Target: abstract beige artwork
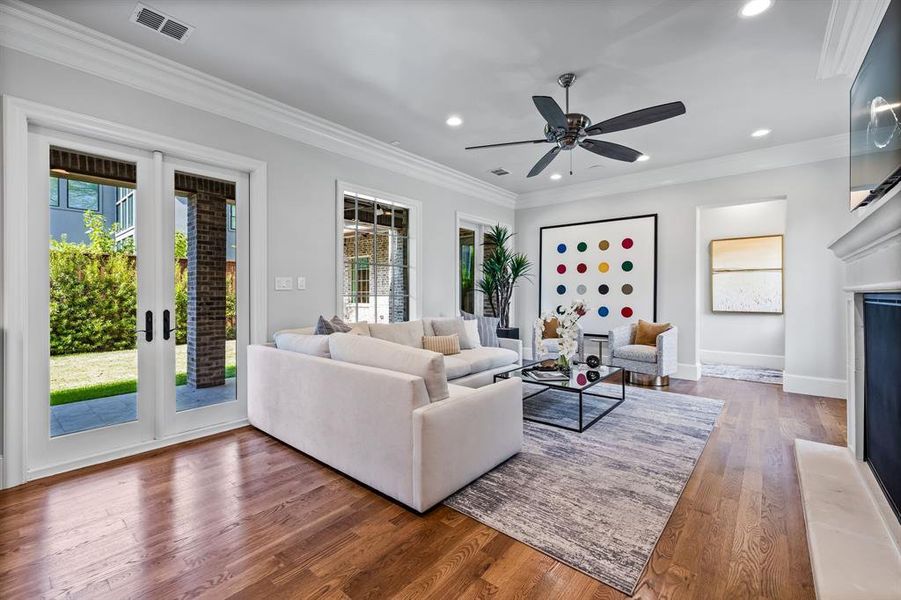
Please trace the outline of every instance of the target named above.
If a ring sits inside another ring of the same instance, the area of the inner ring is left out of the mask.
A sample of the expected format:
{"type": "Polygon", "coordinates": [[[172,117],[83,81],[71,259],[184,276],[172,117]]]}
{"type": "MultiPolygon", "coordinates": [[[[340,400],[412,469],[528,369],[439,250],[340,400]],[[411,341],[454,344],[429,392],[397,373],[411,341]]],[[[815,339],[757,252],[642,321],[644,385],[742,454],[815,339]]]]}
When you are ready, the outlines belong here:
{"type": "Polygon", "coordinates": [[[711,306],[713,312],[783,313],[783,235],[753,237],[713,240],[710,245],[711,267],[711,306]]]}

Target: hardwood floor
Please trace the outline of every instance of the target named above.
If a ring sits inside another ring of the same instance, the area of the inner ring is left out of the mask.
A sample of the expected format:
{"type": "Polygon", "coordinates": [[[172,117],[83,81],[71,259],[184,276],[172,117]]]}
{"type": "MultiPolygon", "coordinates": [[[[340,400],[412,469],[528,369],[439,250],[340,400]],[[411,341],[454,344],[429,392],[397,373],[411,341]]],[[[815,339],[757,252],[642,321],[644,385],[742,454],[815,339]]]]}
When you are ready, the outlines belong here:
{"type": "MultiPolygon", "coordinates": [[[[0,493],[0,596],[5,599],[70,596],[76,598],[308,598],[623,598],[623,594],[443,505],[420,517],[254,429],[246,428],[115,462],[41,480],[0,493]]],[[[814,598],[814,594],[792,449],[796,437],[838,444],[846,443],[844,401],[781,393],[779,386],[706,378],[698,382],[674,381],[669,391],[726,399],[719,422],[656,548],[635,596],[641,598],[814,598]]]]}

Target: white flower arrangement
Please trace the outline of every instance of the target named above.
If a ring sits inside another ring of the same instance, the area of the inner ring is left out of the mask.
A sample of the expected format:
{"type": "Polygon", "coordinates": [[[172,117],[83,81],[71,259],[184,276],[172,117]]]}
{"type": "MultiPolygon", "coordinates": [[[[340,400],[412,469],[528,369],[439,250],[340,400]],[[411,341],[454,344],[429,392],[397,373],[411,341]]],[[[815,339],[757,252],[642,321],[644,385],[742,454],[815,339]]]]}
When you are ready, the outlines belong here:
{"type": "Polygon", "coordinates": [[[558,327],[556,332],[560,339],[559,348],[559,355],[561,359],[561,366],[568,367],[578,351],[578,329],[577,324],[580,318],[589,312],[587,305],[583,299],[576,299],[560,314],[545,313],[538,318],[535,323],[535,328],[539,346],[543,340],[544,323],[556,317],[558,321],[558,327]]]}

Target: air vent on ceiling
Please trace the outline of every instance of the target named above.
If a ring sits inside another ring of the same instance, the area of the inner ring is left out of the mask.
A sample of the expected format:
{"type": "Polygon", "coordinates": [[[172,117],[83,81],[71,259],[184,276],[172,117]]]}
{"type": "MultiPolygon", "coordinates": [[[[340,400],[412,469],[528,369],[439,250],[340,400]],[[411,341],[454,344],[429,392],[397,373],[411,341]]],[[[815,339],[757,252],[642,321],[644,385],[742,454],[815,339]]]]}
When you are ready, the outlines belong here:
{"type": "Polygon", "coordinates": [[[135,23],[142,25],[179,42],[184,43],[193,32],[195,28],[189,25],[175,19],[163,12],[138,2],[133,12],[130,20],[135,23]]]}
{"type": "Polygon", "coordinates": [[[508,175],[509,173],[508,171],[502,168],[498,168],[490,171],[493,174],[499,176],[508,175]]]}

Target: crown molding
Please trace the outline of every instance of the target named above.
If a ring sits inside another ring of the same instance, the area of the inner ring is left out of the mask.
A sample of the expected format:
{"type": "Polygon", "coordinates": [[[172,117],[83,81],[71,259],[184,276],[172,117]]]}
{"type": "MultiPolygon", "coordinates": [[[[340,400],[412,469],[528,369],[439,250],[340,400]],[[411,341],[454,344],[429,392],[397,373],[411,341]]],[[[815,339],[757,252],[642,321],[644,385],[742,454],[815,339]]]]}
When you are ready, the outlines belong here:
{"type": "Polygon", "coordinates": [[[0,45],[97,76],[325,150],[512,209],[517,197],[515,193],[324,119],[152,53],[132,46],[112,37],[17,0],[1,0],[0,5],[0,45]]]}
{"type": "Polygon", "coordinates": [[[521,209],[551,205],[668,186],[824,161],[848,156],[849,138],[846,133],[789,144],[775,146],[686,163],[558,188],[551,188],[520,194],[517,199],[516,208],[521,209]]]}
{"type": "Polygon", "coordinates": [[[890,4],[890,0],[833,0],[827,24],[817,72],[817,79],[824,79],[836,76],[843,76],[855,77],[862,63],[885,12],[890,4]]]}

